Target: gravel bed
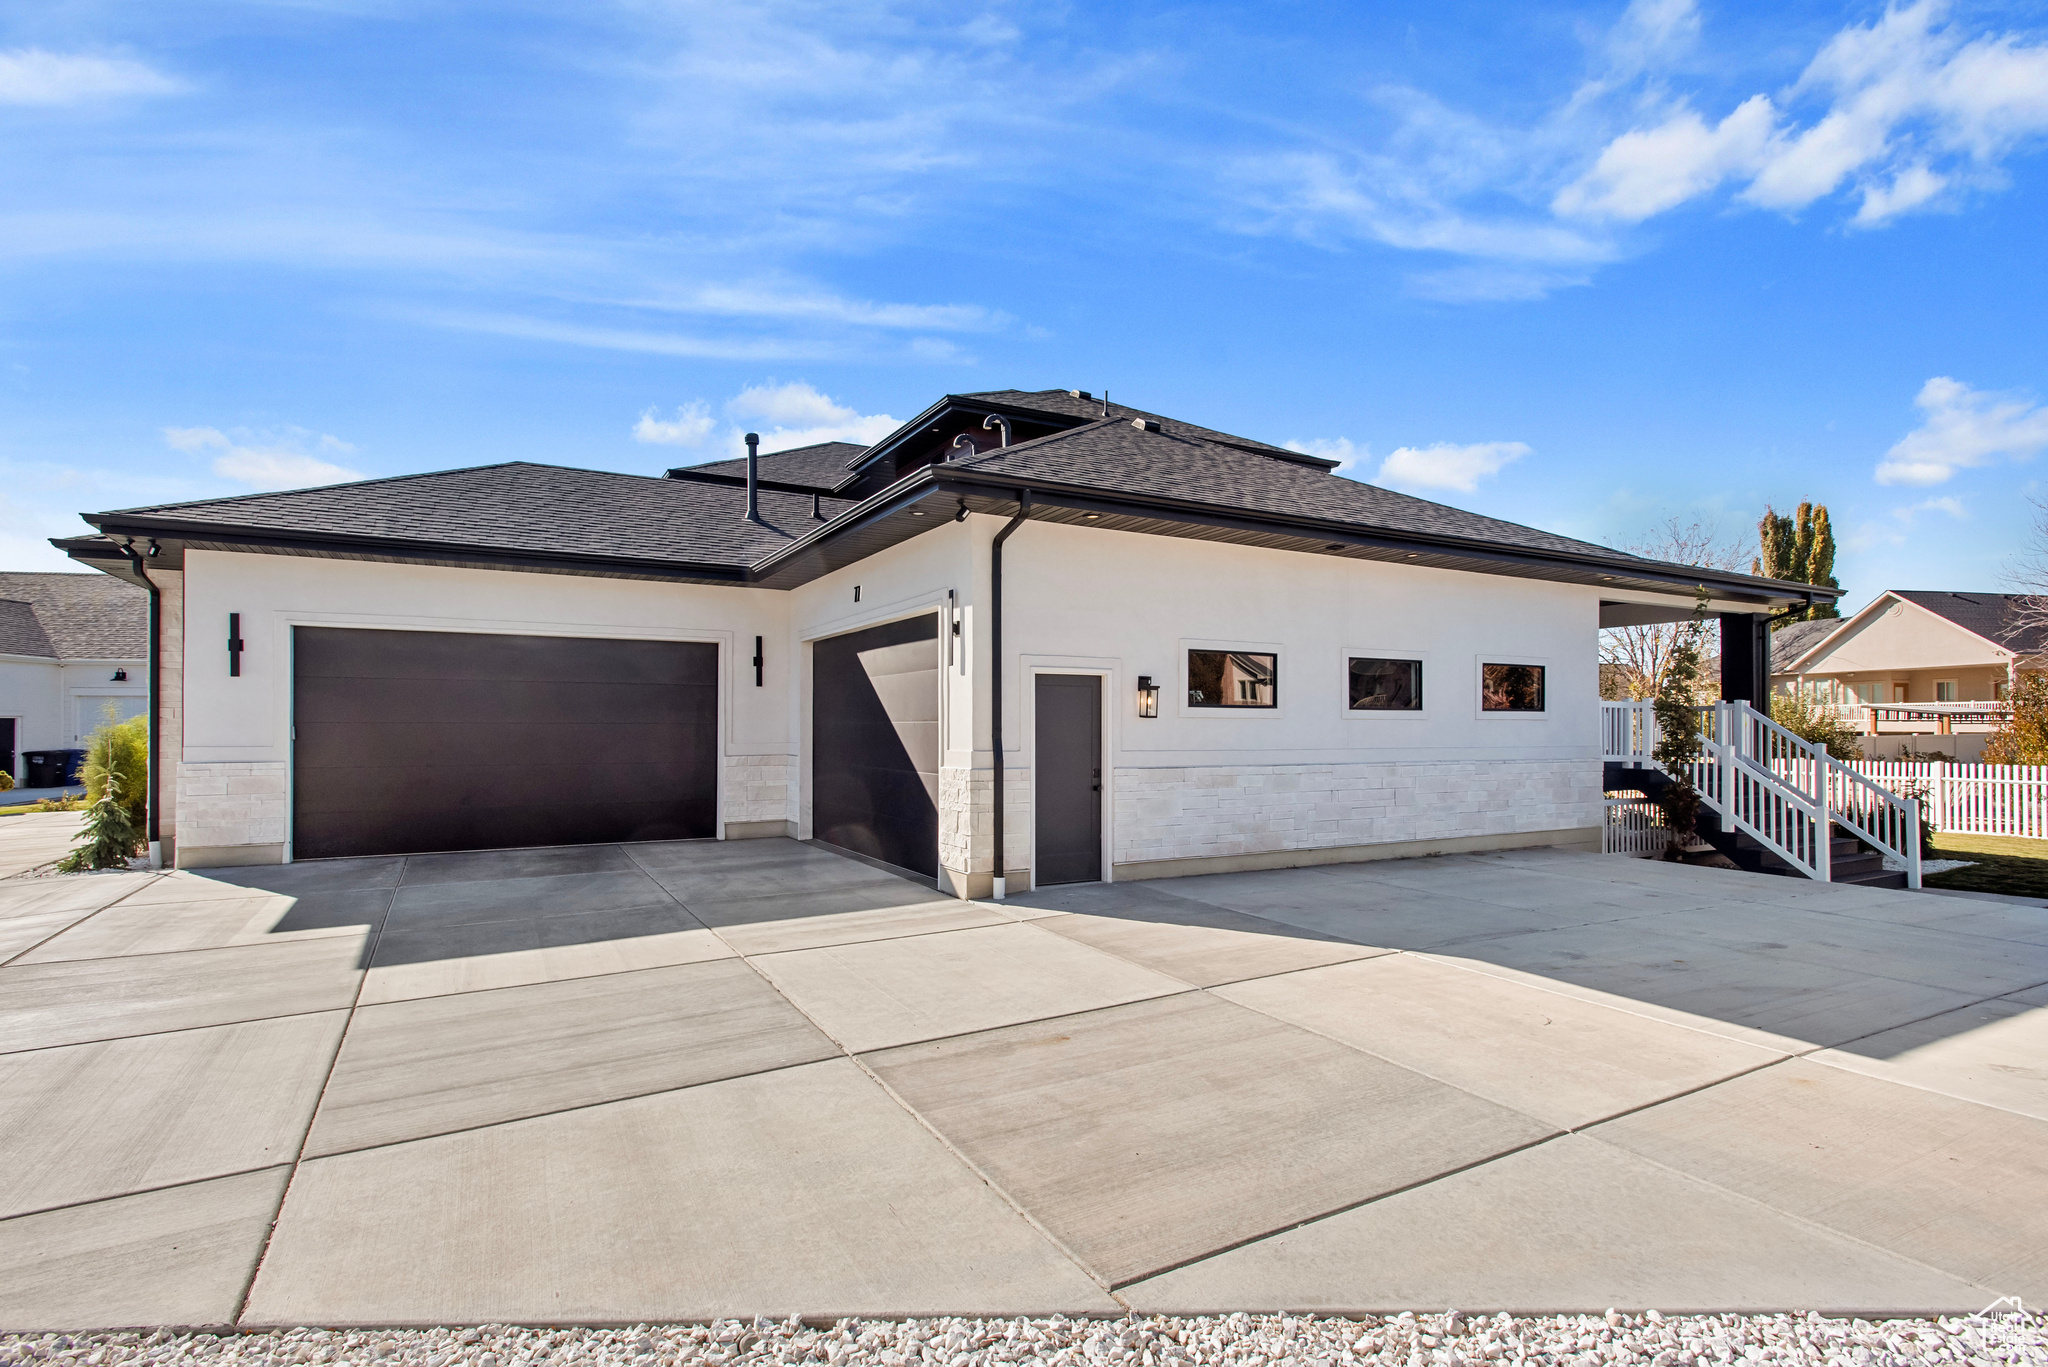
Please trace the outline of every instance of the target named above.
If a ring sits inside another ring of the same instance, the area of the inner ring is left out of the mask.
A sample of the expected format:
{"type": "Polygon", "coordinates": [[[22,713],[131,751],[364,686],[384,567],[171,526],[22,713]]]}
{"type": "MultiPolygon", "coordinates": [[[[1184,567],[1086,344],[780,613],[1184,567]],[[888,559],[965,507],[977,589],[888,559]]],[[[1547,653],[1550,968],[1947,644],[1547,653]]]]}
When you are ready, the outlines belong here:
{"type": "Polygon", "coordinates": [[[1459,1367],[1487,1363],[1596,1367],[1635,1362],[1671,1367],[1796,1363],[1827,1367],[1872,1367],[1876,1364],[2039,1364],[2048,1367],[2048,1316],[2014,1313],[1935,1319],[1834,1319],[1813,1315],[1632,1315],[1608,1311],[1605,1316],[1417,1315],[1338,1317],[1245,1315],[1190,1317],[844,1320],[828,1324],[762,1320],[602,1329],[495,1326],[396,1330],[325,1330],[0,1335],[0,1365],[78,1363],[87,1367],[208,1362],[266,1367],[327,1363],[378,1364],[387,1367],[509,1367],[543,1363],[630,1367],[751,1363],[820,1364],[824,1367],[981,1367],[1017,1363],[1081,1367],[1174,1367],[1178,1364],[1227,1364],[1231,1367],[1459,1367]]]}

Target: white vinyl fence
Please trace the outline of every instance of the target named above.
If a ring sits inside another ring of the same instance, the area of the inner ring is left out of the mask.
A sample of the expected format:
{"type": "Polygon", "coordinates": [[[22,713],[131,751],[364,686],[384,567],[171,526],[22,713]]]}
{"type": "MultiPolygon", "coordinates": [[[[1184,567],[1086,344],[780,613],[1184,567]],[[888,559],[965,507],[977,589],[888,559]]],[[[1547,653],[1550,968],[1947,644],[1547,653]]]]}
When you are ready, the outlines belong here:
{"type": "Polygon", "coordinates": [[[1859,761],[1847,765],[1865,778],[1900,795],[1920,798],[1936,831],[2048,839],[2048,766],[2026,766],[1919,762],[1859,761]]]}
{"type": "Polygon", "coordinates": [[[1671,832],[1663,823],[1662,813],[1647,799],[1610,798],[1606,802],[1606,817],[1603,829],[1603,852],[1643,858],[1661,857],[1670,844],[1671,832]]]}

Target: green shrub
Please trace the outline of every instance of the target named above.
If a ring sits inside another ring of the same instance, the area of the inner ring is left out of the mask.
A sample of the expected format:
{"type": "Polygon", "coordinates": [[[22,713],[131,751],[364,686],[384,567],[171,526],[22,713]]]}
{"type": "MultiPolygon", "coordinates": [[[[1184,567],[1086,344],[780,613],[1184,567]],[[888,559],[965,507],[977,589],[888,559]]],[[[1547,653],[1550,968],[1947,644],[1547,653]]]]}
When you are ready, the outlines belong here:
{"type": "Polygon", "coordinates": [[[2022,672],[2018,677],[2013,693],[2011,715],[2003,726],[1986,739],[1982,762],[1992,764],[2023,765],[2048,764],[2048,675],[2022,672]]]}
{"type": "Polygon", "coordinates": [[[1774,695],[1771,701],[1771,719],[1800,739],[1824,747],[1829,756],[1842,761],[1862,760],[1863,756],[1858,733],[1849,729],[1830,708],[1817,706],[1801,694],[1793,692],[1774,695]]]}
{"type": "Polygon", "coordinates": [[[0,771],[0,791],[5,791],[13,789],[16,785],[15,779],[12,775],[4,771],[0,771]]]}
{"type": "Polygon", "coordinates": [[[128,809],[119,773],[109,770],[101,778],[101,796],[92,802],[82,827],[80,843],[56,866],[63,872],[126,868],[141,843],[141,837],[128,809]]]}
{"type": "Polygon", "coordinates": [[[118,785],[132,822],[139,825],[146,820],[148,784],[148,725],[146,716],[139,715],[124,721],[116,721],[113,703],[108,703],[105,713],[106,720],[88,738],[81,779],[89,799],[103,792],[109,771],[118,776],[118,785]]]}

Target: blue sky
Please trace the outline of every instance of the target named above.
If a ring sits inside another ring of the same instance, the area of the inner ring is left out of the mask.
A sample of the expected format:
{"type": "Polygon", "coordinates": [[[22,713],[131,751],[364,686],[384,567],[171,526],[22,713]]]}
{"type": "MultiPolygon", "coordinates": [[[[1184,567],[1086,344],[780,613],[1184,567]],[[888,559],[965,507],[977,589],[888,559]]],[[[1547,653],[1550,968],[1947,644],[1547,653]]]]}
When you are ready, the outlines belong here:
{"type": "Polygon", "coordinates": [[[1886,587],[1998,589],[2027,536],[2048,425],[2048,4],[1696,4],[1218,4],[616,3],[479,5],[378,0],[218,3],[21,0],[0,15],[0,512],[0,566],[63,568],[40,538],[76,530],[75,511],[515,459],[644,472],[724,455],[748,426],[784,442],[873,436],[947,391],[1078,386],[1223,429],[1347,455],[1350,475],[1612,545],[1638,541],[1671,515],[1746,536],[1765,503],[1827,502],[1844,543],[1838,574],[1857,603],[1886,587]]]}

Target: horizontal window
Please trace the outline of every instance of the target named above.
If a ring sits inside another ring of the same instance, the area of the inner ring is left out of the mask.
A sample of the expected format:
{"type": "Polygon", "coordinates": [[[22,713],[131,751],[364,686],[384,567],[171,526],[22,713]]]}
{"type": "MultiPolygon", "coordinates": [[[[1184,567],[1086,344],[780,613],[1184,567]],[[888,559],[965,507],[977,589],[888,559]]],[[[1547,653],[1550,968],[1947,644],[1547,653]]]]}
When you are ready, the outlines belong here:
{"type": "Polygon", "coordinates": [[[1422,704],[1422,661],[1354,657],[1349,660],[1349,705],[1352,710],[1397,711],[1421,710],[1422,704]]]}
{"type": "Polygon", "coordinates": [[[1270,708],[1277,706],[1277,655],[1271,654],[1216,650],[1190,650],[1188,654],[1188,702],[1190,707],[1213,708],[1239,707],[1270,708]]]}
{"type": "Polygon", "coordinates": [[[1502,712],[1542,712],[1545,708],[1545,667],[1541,665],[1486,663],[1482,667],[1482,710],[1502,712]]]}

